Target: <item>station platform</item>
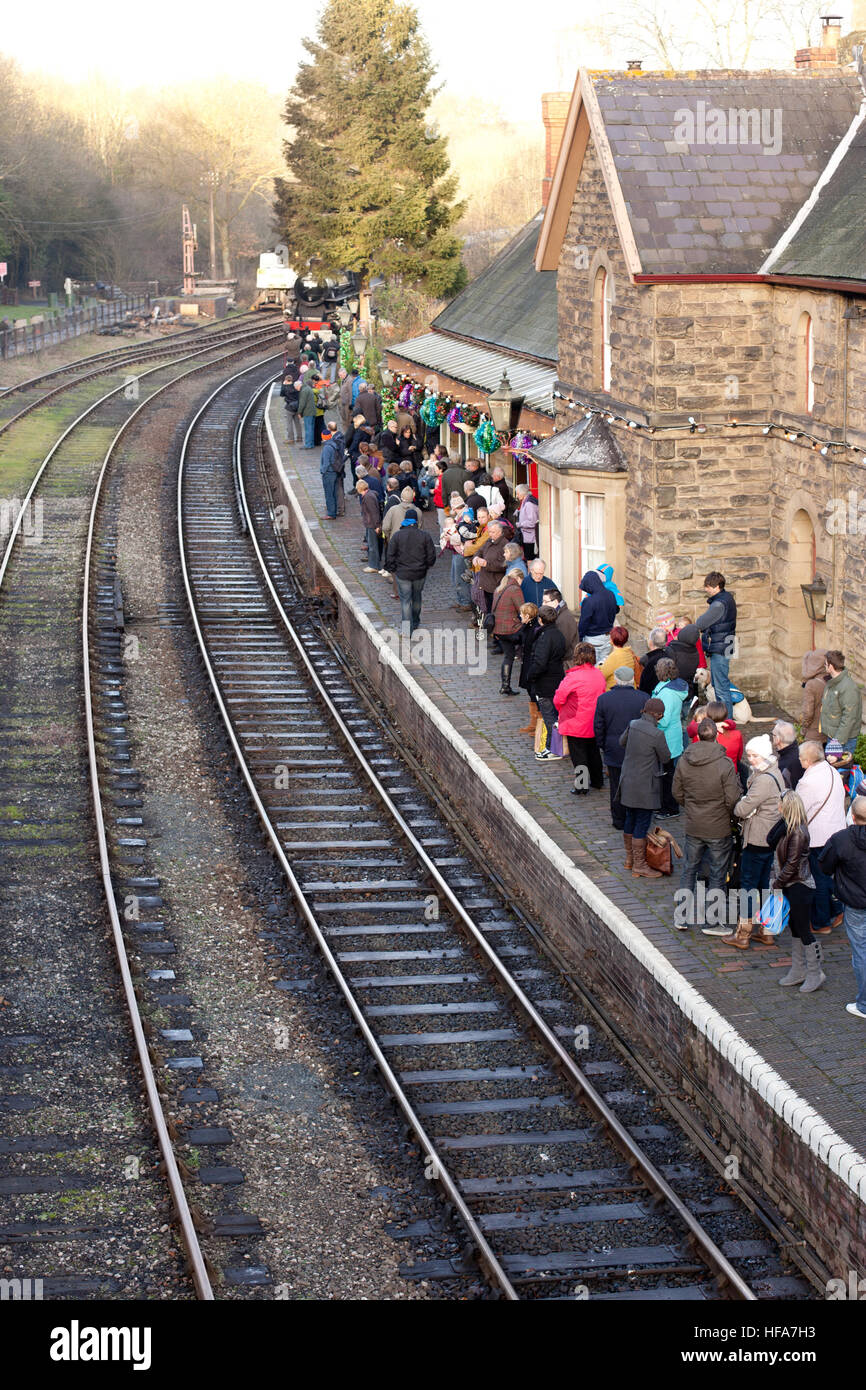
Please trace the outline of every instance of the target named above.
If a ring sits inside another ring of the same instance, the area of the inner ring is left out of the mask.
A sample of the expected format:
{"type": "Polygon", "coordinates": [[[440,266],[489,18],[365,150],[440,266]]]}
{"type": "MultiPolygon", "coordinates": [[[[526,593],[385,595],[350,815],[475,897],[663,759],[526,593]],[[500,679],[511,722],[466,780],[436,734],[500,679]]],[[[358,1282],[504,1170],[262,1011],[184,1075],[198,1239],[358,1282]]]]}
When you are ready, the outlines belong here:
{"type": "MultiPolygon", "coordinates": [[[[460,659],[461,646],[438,653],[433,639],[409,667],[410,675],[472,752],[470,756],[485,766],[544,834],[668,963],[667,992],[675,1000],[688,997],[690,1017],[695,1015],[691,986],[721,1019],[707,1034],[736,1034],[749,1055],[738,1069],[757,1090],[763,1063],[776,1077],[764,1098],[783,1120],[837,1176],[841,1173],[856,1210],[866,1195],[866,1026],[844,1010],[855,993],[848,941],[841,926],[823,938],[827,984],[810,997],[778,986],[778,980],[790,963],[787,932],[781,948],[753,945],[742,953],[693,927],[684,932],[673,926],[673,895],[679,881],[676,861],[672,878],[638,881],[623,869],[622,837],[611,827],[607,788],[574,797],[570,760],[536,763],[530,736],[518,731],[527,721],[527,699],[500,697],[499,657],[489,656],[486,670],[460,659]]],[[[362,533],[357,496],[346,497],[346,515],[334,521],[326,520],[318,451],[287,446],[283,406],[276,396],[269,407],[271,443],[279,451],[282,477],[313,543],[345,587],[354,606],[381,635],[399,629],[400,610],[389,579],[363,572],[362,533]]],[[[426,631],[469,629],[466,614],[455,611],[450,586],[450,554],[442,557],[426,581],[421,622],[426,631]]],[[[685,835],[682,817],[664,823],[682,844],[685,835]]],[[[424,525],[436,537],[438,530],[434,511],[424,514],[424,525]]],[[[658,979],[662,973],[654,954],[648,968],[658,979]]],[[[775,1135],[768,1142],[777,1146],[788,1137],[775,1135]]],[[[713,1077],[707,1074],[707,1090],[713,1091],[713,1077]]],[[[716,1103],[726,1105],[718,1089],[716,1103]]]]}

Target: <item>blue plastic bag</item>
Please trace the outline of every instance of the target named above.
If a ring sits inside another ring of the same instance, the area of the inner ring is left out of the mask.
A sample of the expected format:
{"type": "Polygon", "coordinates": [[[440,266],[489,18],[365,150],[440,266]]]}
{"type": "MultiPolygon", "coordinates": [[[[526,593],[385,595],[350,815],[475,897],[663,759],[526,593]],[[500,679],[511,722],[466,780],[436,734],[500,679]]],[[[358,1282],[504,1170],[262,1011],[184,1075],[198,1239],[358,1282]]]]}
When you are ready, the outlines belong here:
{"type": "Polygon", "coordinates": [[[765,897],[756,915],[755,921],[771,934],[780,934],[788,924],[790,913],[788,900],[781,891],[774,891],[765,897]]]}

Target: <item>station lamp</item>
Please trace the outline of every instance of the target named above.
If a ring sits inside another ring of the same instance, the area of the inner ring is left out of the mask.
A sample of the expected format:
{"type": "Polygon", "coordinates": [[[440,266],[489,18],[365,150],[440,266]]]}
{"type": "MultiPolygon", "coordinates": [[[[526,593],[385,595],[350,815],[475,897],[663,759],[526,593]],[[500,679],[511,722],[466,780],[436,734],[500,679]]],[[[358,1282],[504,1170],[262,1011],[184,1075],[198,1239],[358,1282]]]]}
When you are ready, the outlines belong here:
{"type": "Polygon", "coordinates": [[[352,335],[350,341],[356,360],[362,361],[367,347],[367,339],[363,332],[359,330],[352,335]]]}
{"type": "Polygon", "coordinates": [[[828,608],[832,605],[832,601],[828,599],[828,591],[825,581],[820,575],[816,575],[811,583],[800,585],[807,613],[811,621],[822,623],[826,622],[828,608]]]}
{"type": "Polygon", "coordinates": [[[517,428],[526,395],[513,391],[506,370],[504,370],[499,386],[496,391],[488,395],[489,412],[493,424],[498,433],[505,435],[513,433],[517,428]]]}

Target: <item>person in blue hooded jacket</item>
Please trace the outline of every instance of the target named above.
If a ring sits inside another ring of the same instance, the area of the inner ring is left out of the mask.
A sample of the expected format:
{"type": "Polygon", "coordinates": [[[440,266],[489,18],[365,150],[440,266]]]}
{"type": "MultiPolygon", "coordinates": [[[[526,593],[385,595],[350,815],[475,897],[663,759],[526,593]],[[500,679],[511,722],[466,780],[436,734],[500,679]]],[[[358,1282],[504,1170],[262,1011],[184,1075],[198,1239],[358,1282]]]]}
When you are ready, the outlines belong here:
{"type": "Polygon", "coordinates": [[[578,641],[588,642],[596,649],[596,661],[599,665],[610,654],[612,647],[609,635],[619,606],[613,593],[606,586],[604,579],[598,570],[590,570],[583,577],[579,588],[588,596],[580,603],[578,641]]]}
{"type": "Polygon", "coordinates": [[[673,797],[672,786],[675,769],[684,747],[684,736],[682,720],[683,706],[689,692],[688,682],[679,675],[676,663],[666,656],[656,663],[655,671],[658,681],[652,693],[653,697],[662,701],[666,711],[658,723],[659,730],[664,734],[671,756],[671,762],[665,772],[662,783],[662,806],[657,818],[667,818],[677,816],[680,812],[680,807],[673,797]]]}
{"type": "Polygon", "coordinates": [[[624,598],[613,578],[613,567],[608,564],[604,564],[598,567],[598,571],[604,580],[605,586],[613,595],[619,607],[622,607],[624,603],[624,598]]]}

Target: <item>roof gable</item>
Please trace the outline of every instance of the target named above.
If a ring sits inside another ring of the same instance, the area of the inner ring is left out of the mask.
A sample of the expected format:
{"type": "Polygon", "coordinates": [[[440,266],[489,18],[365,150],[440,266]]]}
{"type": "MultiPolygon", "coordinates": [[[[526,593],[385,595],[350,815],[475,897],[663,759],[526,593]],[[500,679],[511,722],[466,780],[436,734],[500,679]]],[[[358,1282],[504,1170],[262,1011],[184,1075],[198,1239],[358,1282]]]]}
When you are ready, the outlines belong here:
{"type": "Polygon", "coordinates": [[[535,263],[547,266],[557,261],[579,179],[571,147],[578,146],[579,107],[586,108],[590,136],[597,148],[615,216],[618,202],[624,208],[638,263],[631,273],[727,275],[758,272],[771,248],[802,207],[855,116],[863,94],[857,74],[839,69],[818,75],[750,72],[713,72],[686,74],[579,74],[535,263]]]}
{"type": "Polygon", "coordinates": [[[539,212],[494,259],[433,321],[432,329],[555,363],[558,358],[558,319],[556,271],[539,271],[535,268],[534,251],[542,218],[539,212]]]}
{"type": "Polygon", "coordinates": [[[816,188],[812,199],[772,253],[763,268],[765,273],[834,279],[866,280],[866,101],[864,107],[839,154],[839,158],[826,172],[826,178],[816,188]]]}

